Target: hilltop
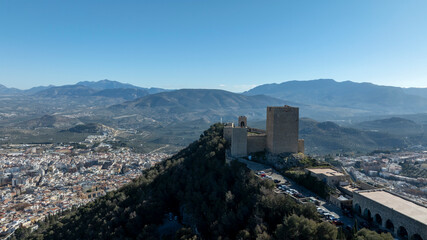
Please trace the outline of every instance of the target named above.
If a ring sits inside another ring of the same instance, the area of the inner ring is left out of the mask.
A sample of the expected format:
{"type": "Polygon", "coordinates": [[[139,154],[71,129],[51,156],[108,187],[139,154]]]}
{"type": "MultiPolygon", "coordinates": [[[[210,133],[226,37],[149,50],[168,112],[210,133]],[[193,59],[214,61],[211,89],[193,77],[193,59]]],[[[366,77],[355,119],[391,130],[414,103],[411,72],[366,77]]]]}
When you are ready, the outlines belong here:
{"type": "MultiPolygon", "coordinates": [[[[143,172],[142,176],[122,188],[79,208],[65,213],[61,216],[51,216],[45,221],[40,222],[37,230],[31,234],[27,229],[17,229],[15,237],[22,239],[183,239],[297,239],[303,238],[315,240],[336,239],[338,232],[336,227],[326,222],[321,222],[313,204],[298,204],[288,196],[273,193],[274,183],[270,181],[262,181],[240,162],[233,161],[228,165],[225,160],[225,141],[222,135],[223,125],[216,124],[202,134],[199,139],[169,159],[143,172]]],[[[378,234],[364,230],[356,234],[363,240],[369,234],[381,239],[378,234]]]]}

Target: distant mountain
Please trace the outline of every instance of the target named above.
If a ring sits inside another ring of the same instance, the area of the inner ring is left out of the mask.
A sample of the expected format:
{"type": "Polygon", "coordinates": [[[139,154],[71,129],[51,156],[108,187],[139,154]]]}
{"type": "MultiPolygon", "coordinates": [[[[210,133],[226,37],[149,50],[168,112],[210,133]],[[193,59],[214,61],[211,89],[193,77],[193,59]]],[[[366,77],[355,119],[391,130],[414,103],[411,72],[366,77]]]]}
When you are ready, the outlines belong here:
{"type": "Polygon", "coordinates": [[[50,86],[41,86],[35,87],[25,90],[24,89],[25,94],[34,94],[34,93],[42,91],[56,86],[52,85],[48,85],[50,86]]]}
{"type": "Polygon", "coordinates": [[[425,98],[427,98],[427,88],[403,88],[403,91],[408,94],[418,96],[425,98]]]}
{"type": "Polygon", "coordinates": [[[97,91],[92,88],[82,85],[66,85],[64,86],[52,87],[35,93],[36,96],[41,97],[59,98],[62,97],[85,97],[90,96],[97,92],[97,91]]]}
{"type": "Polygon", "coordinates": [[[171,91],[166,89],[158,88],[144,88],[136,86],[131,84],[118,82],[119,81],[115,81],[104,79],[106,80],[94,81],[85,81],[79,82],[75,85],[81,85],[86,86],[92,88],[96,90],[119,89],[136,89],[145,91],[149,94],[153,94],[167,91],[171,91]]]}
{"type": "Polygon", "coordinates": [[[57,98],[64,97],[72,97],[76,98],[83,97],[99,97],[116,98],[126,100],[132,100],[151,94],[168,91],[164,89],[158,88],[143,88],[135,86],[130,84],[122,83],[116,81],[104,80],[99,81],[95,82],[84,81],[86,82],[80,82],[74,85],[55,86],[49,87],[38,87],[27,90],[27,92],[31,92],[34,96],[41,97],[57,98]]]}
{"type": "Polygon", "coordinates": [[[140,108],[149,107],[167,107],[171,109],[177,108],[204,109],[235,108],[255,108],[266,107],[267,105],[284,104],[285,101],[263,95],[250,96],[246,96],[222,90],[200,89],[183,89],[170,92],[156,94],[134,101],[136,107],[140,108]]]}
{"type": "MultiPolygon", "coordinates": [[[[325,106],[335,108],[342,108],[356,110],[360,112],[353,115],[362,114],[366,115],[395,114],[403,114],[427,112],[427,102],[425,98],[407,93],[408,89],[404,89],[396,87],[380,86],[369,83],[357,83],[349,81],[341,82],[337,82],[331,79],[318,79],[320,80],[300,81],[290,81],[277,84],[265,84],[254,88],[244,93],[244,95],[252,95],[263,94],[274,97],[309,105],[325,106]]],[[[337,109],[334,112],[338,115],[346,115],[347,110],[337,109]]]]}
{"type": "Polygon", "coordinates": [[[145,90],[147,90],[149,94],[154,94],[162,92],[174,91],[173,90],[158,88],[152,87],[150,88],[145,88],[145,90]]]}
{"type": "Polygon", "coordinates": [[[92,96],[101,96],[111,98],[121,98],[125,100],[133,100],[150,94],[147,90],[139,88],[117,88],[113,89],[106,89],[93,93],[92,96]]]}
{"type": "Polygon", "coordinates": [[[298,104],[262,95],[252,96],[246,96],[222,90],[198,89],[183,89],[179,90],[149,95],[132,101],[112,106],[108,109],[114,112],[125,114],[136,113],[144,113],[158,119],[165,119],[185,121],[189,121],[198,119],[205,117],[211,120],[218,121],[222,118],[225,120],[233,119],[239,115],[246,115],[253,118],[261,118],[265,117],[266,106],[289,105],[296,105],[298,104]]]}
{"type": "Polygon", "coordinates": [[[9,88],[5,86],[0,84],[0,95],[13,95],[32,94],[37,92],[43,90],[47,89],[51,87],[55,87],[53,85],[45,86],[41,86],[35,87],[25,90],[23,90],[15,88],[9,88]]]}
{"type": "Polygon", "coordinates": [[[0,94],[3,95],[18,94],[22,93],[22,90],[14,88],[9,88],[1,84],[0,85],[0,94]]]}
{"type": "Polygon", "coordinates": [[[123,83],[106,79],[105,80],[95,81],[83,81],[79,82],[76,84],[74,85],[80,85],[92,88],[93,89],[99,90],[112,89],[124,89],[128,88],[135,89],[141,89],[143,88],[139,87],[126,83],[123,83]]]}

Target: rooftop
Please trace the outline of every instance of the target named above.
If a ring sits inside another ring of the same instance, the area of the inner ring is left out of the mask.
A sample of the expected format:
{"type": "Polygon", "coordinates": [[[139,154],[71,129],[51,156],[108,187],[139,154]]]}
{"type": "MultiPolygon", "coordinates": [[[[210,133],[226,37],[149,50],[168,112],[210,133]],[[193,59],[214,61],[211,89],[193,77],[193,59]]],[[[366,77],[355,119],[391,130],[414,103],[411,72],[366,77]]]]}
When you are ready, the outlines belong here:
{"type": "Polygon", "coordinates": [[[404,215],[414,219],[422,223],[427,224],[427,208],[395,195],[385,191],[377,190],[378,191],[373,191],[359,192],[359,194],[369,199],[379,203],[396,211],[404,215]]]}
{"type": "Polygon", "coordinates": [[[341,188],[345,189],[351,192],[362,190],[364,190],[360,188],[352,185],[348,185],[346,186],[341,186],[341,188]]]}
{"type": "Polygon", "coordinates": [[[316,174],[323,174],[327,176],[344,176],[344,174],[340,172],[334,170],[330,168],[309,168],[311,169],[307,169],[307,170],[316,174]]]}

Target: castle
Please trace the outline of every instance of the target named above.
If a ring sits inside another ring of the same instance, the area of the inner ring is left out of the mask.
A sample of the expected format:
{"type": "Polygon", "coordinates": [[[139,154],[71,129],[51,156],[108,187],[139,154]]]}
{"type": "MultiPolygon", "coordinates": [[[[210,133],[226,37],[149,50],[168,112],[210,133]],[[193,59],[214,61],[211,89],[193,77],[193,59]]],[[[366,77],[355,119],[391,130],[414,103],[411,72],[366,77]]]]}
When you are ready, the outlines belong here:
{"type": "Polygon", "coordinates": [[[267,113],[266,130],[251,128],[247,126],[247,119],[244,115],[239,117],[237,127],[233,123],[225,126],[224,131],[224,136],[227,141],[231,143],[230,148],[231,157],[240,157],[247,156],[251,153],[266,151],[273,154],[288,153],[304,153],[304,140],[298,139],[299,119],[299,108],[288,106],[286,105],[282,107],[267,107],[267,113]]]}

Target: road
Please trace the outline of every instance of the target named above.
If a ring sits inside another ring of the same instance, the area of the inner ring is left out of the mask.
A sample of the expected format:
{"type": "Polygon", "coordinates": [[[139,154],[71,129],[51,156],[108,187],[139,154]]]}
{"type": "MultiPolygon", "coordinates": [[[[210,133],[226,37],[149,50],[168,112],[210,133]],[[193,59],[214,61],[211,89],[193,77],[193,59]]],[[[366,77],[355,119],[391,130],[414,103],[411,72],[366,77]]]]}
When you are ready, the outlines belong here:
{"type": "Polygon", "coordinates": [[[345,216],[340,208],[334,205],[329,203],[323,199],[322,199],[315,194],[291,180],[286,178],[282,175],[270,167],[266,165],[259,163],[240,158],[239,157],[238,161],[244,163],[247,167],[255,172],[264,171],[267,175],[271,176],[273,180],[278,180],[282,183],[289,183],[291,188],[295,189],[306,197],[313,197],[317,199],[320,203],[319,207],[331,213],[334,217],[338,219],[344,223],[344,227],[348,225],[352,227],[354,224],[354,219],[349,217],[345,216]]]}
{"type": "Polygon", "coordinates": [[[158,148],[150,152],[150,153],[154,153],[166,148],[169,147],[169,144],[165,144],[167,145],[158,148]]]}

